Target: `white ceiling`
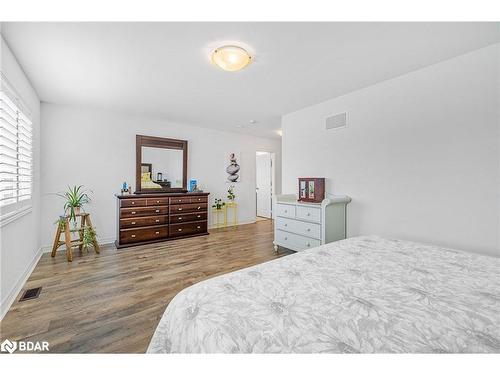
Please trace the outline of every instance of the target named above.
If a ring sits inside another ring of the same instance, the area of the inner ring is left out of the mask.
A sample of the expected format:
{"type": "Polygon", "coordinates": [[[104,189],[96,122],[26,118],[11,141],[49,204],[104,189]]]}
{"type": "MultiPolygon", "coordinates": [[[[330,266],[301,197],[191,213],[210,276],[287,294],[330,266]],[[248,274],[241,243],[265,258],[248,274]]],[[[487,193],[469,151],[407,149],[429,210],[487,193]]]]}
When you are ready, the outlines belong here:
{"type": "Polygon", "coordinates": [[[46,102],[102,108],[149,116],[157,116],[182,123],[228,130],[269,137],[277,137],[281,115],[382,81],[499,41],[499,23],[251,23],[2,23],[2,34],[36,89],[41,100],[46,102]],[[211,64],[209,58],[211,48],[228,43],[241,42],[255,53],[254,62],[243,71],[232,73],[223,71],[211,64]],[[256,120],[255,125],[249,125],[249,120],[256,120]]]}

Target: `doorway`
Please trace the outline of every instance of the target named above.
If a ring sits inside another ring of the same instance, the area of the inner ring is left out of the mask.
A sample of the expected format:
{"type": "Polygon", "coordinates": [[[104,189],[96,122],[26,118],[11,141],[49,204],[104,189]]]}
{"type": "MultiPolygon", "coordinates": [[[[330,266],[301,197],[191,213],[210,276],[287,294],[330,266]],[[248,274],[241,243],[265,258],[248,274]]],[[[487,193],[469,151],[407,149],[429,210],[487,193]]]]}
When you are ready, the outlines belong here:
{"type": "Polygon", "coordinates": [[[274,162],[275,154],[267,151],[256,151],[256,217],[257,221],[264,220],[268,220],[273,218],[273,203],[272,201],[274,193],[274,162]]]}

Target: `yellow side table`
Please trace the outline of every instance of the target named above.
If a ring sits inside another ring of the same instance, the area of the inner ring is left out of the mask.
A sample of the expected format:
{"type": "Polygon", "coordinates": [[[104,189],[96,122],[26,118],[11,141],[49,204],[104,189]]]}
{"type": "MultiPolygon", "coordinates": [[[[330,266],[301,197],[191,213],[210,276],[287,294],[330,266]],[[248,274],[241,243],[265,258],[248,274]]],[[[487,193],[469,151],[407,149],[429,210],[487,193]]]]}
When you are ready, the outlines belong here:
{"type": "Polygon", "coordinates": [[[213,208],[212,210],[212,214],[214,226],[215,228],[219,228],[226,227],[227,225],[227,211],[226,206],[221,207],[223,208],[217,209],[213,208]],[[222,223],[220,220],[220,216],[222,213],[222,223]]]}
{"type": "MultiPolygon", "coordinates": [[[[226,211],[231,208],[233,209],[232,222],[231,226],[236,226],[238,222],[237,219],[237,203],[235,202],[229,202],[225,204],[226,210],[226,211]]],[[[227,217],[228,215],[226,212],[226,220],[227,222],[227,217]]]]}

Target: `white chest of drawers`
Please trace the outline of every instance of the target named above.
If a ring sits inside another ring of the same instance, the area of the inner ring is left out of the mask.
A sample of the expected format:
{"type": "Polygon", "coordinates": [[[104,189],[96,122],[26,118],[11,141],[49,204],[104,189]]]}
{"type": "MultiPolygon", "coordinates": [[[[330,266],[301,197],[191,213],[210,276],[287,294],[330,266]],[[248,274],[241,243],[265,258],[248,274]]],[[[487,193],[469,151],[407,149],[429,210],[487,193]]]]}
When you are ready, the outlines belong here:
{"type": "Polygon", "coordinates": [[[276,252],[280,246],[296,251],[300,251],[334,241],[346,238],[346,215],[347,205],[352,199],[347,196],[336,196],[324,199],[321,203],[306,203],[298,202],[296,195],[276,195],[276,201],[275,211],[274,246],[276,252]]]}

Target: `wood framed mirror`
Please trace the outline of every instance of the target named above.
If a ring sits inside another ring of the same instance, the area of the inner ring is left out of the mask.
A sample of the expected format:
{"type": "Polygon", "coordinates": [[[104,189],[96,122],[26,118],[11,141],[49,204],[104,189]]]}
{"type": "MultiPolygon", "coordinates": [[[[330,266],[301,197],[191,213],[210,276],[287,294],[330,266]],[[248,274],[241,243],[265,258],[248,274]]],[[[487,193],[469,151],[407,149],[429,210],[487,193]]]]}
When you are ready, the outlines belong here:
{"type": "Polygon", "coordinates": [[[187,192],[187,141],[175,139],[140,135],[136,135],[136,194],[157,193],[187,192]]]}

